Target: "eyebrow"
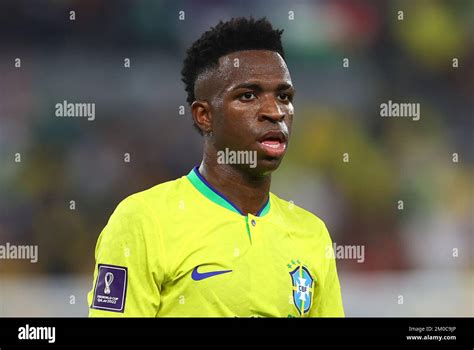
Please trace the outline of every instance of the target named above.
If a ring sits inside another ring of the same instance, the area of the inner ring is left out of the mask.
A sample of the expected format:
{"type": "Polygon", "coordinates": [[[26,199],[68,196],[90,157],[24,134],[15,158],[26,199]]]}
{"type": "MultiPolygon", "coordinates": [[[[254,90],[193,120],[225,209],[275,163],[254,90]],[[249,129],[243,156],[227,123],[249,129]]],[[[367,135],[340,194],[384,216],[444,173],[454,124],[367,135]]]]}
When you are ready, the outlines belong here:
{"type": "MultiPolygon", "coordinates": [[[[234,91],[238,89],[244,88],[253,90],[258,91],[262,91],[263,89],[260,84],[252,83],[241,83],[232,88],[231,91],[234,91]]],[[[281,91],[289,89],[293,89],[294,90],[293,86],[287,83],[282,83],[277,86],[277,91],[281,91]]]]}

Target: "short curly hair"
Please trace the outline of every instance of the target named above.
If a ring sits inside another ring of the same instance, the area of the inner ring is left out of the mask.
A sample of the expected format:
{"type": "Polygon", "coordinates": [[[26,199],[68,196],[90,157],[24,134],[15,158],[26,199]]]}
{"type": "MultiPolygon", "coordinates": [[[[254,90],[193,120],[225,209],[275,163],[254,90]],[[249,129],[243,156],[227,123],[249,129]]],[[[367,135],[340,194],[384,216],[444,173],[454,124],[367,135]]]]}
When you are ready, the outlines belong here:
{"type": "Polygon", "coordinates": [[[185,90],[187,93],[187,101],[190,105],[195,101],[194,88],[197,77],[208,68],[217,67],[219,58],[233,52],[247,50],[264,50],[277,51],[284,59],[285,56],[281,41],[281,37],[283,30],[274,29],[269,21],[265,17],[257,20],[251,18],[237,17],[225,22],[221,21],[214,27],[202,34],[200,38],[194,42],[187,52],[182,71],[182,80],[185,84],[185,90]]]}

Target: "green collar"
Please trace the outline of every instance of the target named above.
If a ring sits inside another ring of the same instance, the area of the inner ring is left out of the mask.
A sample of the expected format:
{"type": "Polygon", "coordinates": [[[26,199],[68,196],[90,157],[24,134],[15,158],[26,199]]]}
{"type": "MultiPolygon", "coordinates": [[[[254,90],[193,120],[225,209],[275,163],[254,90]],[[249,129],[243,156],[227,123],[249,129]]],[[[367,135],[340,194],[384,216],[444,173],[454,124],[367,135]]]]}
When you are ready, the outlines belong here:
{"type": "MultiPolygon", "coordinates": [[[[222,194],[218,191],[210,184],[205,180],[203,176],[199,173],[198,166],[195,166],[190,172],[187,176],[189,180],[197,190],[207,198],[220,206],[239,214],[244,215],[235,205],[222,194]]],[[[265,215],[269,212],[270,206],[269,197],[267,201],[264,205],[259,211],[256,216],[261,217],[265,215]]]]}

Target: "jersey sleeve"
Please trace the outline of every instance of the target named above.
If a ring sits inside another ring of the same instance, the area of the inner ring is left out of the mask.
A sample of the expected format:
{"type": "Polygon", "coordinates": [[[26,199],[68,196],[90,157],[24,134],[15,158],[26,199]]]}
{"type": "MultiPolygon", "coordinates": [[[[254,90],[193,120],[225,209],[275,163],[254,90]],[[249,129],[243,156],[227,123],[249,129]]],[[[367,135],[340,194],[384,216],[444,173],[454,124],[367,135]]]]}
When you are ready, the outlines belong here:
{"type": "Polygon", "coordinates": [[[93,289],[88,293],[89,317],[156,317],[160,304],[160,294],[165,272],[164,265],[164,257],[160,253],[163,249],[159,238],[160,232],[159,223],[150,208],[143,201],[132,196],[122,201],[113,213],[98,239],[95,252],[95,263],[93,289]]]}
{"type": "Polygon", "coordinates": [[[345,317],[341,293],[339,280],[337,272],[335,256],[334,256],[331,239],[325,225],[323,223],[323,234],[327,240],[327,245],[325,246],[324,257],[328,261],[327,270],[320,293],[318,303],[315,308],[311,308],[309,317],[345,317]]]}

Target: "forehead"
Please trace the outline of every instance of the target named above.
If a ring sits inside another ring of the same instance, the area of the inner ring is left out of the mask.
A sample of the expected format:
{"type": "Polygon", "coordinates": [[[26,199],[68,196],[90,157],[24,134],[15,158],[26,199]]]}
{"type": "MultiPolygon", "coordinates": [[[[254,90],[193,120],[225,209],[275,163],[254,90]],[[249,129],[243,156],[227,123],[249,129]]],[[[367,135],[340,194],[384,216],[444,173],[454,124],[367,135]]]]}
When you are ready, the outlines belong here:
{"type": "Polygon", "coordinates": [[[219,80],[223,82],[226,86],[239,84],[250,80],[254,81],[282,83],[281,82],[291,83],[290,75],[286,64],[282,57],[277,52],[264,50],[248,50],[246,51],[240,51],[231,53],[220,58],[217,73],[219,80]]]}

